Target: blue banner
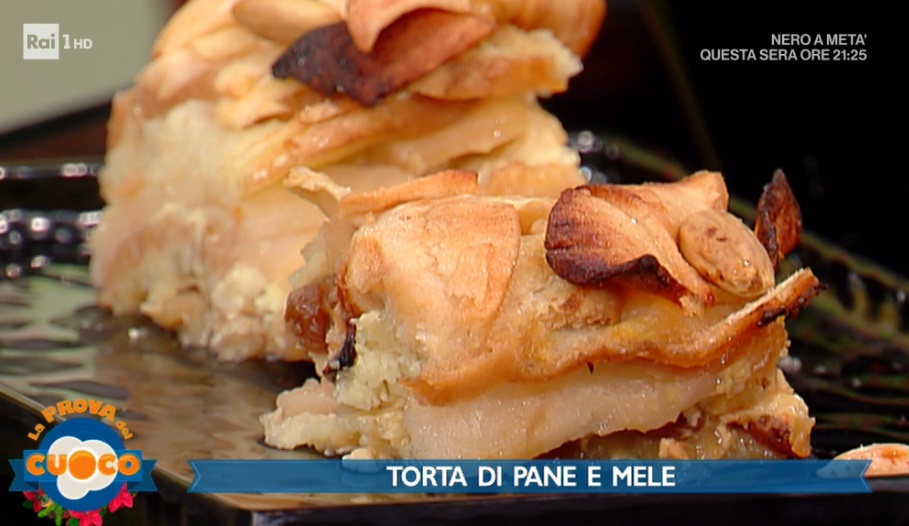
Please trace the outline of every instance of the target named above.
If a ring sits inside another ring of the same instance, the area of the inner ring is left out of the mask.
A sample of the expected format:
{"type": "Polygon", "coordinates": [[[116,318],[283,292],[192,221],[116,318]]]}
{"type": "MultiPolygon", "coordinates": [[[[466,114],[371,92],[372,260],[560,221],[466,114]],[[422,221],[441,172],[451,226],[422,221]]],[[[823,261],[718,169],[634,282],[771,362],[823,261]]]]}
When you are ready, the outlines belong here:
{"type": "Polygon", "coordinates": [[[191,460],[190,464],[196,475],[188,492],[197,493],[425,493],[458,494],[623,493],[730,493],[775,494],[867,493],[870,489],[863,476],[871,461],[829,461],[807,460],[759,461],[396,461],[353,460],[191,460]]]}

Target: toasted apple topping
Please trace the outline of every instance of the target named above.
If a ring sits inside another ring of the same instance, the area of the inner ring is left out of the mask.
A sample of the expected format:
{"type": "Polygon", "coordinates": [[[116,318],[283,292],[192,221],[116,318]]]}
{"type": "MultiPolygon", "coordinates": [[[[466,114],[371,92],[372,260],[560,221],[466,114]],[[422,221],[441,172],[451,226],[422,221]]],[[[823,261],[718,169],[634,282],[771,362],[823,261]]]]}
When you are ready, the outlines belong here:
{"type": "Polygon", "coordinates": [[[477,16],[434,10],[419,10],[403,16],[386,29],[371,51],[365,52],[358,49],[352,40],[345,22],[338,23],[309,32],[294,43],[274,64],[272,72],[276,78],[294,77],[326,95],[345,93],[365,105],[374,105],[385,96],[429,72],[475,44],[493,31],[495,23],[477,16]]]}
{"type": "Polygon", "coordinates": [[[545,244],[547,261],[557,275],[576,285],[597,286],[610,282],[660,295],[681,305],[690,313],[696,313],[715,302],[709,283],[684,259],[677,242],[679,228],[693,213],[707,209],[725,210],[729,200],[721,177],[718,173],[702,172],[679,183],[670,184],[618,185],[589,185],[564,192],[550,214],[545,244]]]}
{"type": "Polygon", "coordinates": [[[772,181],[765,186],[763,193],[758,203],[755,232],[759,240],[766,247],[775,268],[786,254],[798,245],[802,229],[802,220],[799,206],[784,174],[781,170],[777,170],[774,175],[772,181]]]}

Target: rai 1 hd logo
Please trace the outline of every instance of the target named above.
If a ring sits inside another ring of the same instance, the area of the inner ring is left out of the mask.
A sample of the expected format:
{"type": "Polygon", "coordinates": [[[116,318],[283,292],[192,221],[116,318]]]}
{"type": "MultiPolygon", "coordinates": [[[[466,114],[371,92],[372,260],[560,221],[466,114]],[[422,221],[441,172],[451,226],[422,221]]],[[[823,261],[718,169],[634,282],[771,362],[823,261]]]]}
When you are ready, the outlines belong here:
{"type": "Polygon", "coordinates": [[[23,28],[23,60],[60,60],[60,50],[90,50],[93,46],[93,42],[90,38],[74,36],[67,33],[60,34],[60,25],[55,23],[24,23],[23,28]]]}
{"type": "Polygon", "coordinates": [[[143,458],[141,451],[127,448],[123,440],[133,437],[125,422],[116,419],[116,410],[112,405],[96,400],[77,399],[62,401],[41,411],[47,425],[53,424],[56,416],[71,417],[47,429],[44,423],[38,423],[27,438],[37,442],[37,448],[23,451],[23,458],[10,460],[15,476],[9,491],[22,491],[26,499],[24,506],[31,507],[39,517],[45,517],[67,526],[101,525],[105,516],[123,507],[131,507],[135,493],[141,491],[157,491],[150,475],[156,461],[143,458]]]}

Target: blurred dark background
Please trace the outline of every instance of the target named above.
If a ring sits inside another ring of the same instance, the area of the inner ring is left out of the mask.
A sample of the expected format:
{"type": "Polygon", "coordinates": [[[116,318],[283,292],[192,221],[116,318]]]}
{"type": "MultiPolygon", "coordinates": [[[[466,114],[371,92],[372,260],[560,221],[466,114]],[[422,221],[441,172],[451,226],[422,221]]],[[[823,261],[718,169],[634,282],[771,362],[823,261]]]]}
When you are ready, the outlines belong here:
{"type": "MultiPolygon", "coordinates": [[[[898,78],[908,53],[898,24],[898,3],[869,4],[771,0],[756,2],[637,0],[611,0],[600,37],[585,59],[585,71],[573,81],[569,92],[545,101],[545,105],[559,116],[569,130],[589,129],[617,136],[654,155],[677,161],[689,171],[703,168],[722,170],[733,193],[754,202],[775,168],[784,169],[801,204],[806,228],[853,252],[865,255],[900,273],[909,275],[909,253],[900,246],[903,201],[902,156],[906,134],[905,88],[898,78]],[[814,34],[853,33],[866,35],[865,45],[839,48],[846,51],[865,49],[866,60],[817,62],[702,61],[702,50],[772,48],[771,35],[780,33],[814,34]]],[[[103,155],[108,106],[92,108],[17,132],[0,135],[0,162],[35,158],[103,155]]],[[[12,188],[0,189],[0,209],[10,206],[12,188]]]]}
{"type": "Polygon", "coordinates": [[[897,3],[830,2],[770,0],[759,2],[612,0],[600,38],[587,58],[585,72],[575,80],[571,90],[547,103],[562,118],[568,128],[593,127],[617,133],[675,158],[689,168],[722,170],[733,193],[754,202],[776,168],[784,169],[800,202],[806,228],[855,253],[863,254],[905,275],[909,272],[909,253],[901,247],[905,199],[902,182],[906,132],[906,88],[898,74],[909,56],[897,3]],[[864,48],[867,58],[862,61],[702,61],[701,50],[774,48],[770,36],[782,33],[811,34],[851,33],[867,35],[864,46],[841,47],[847,54],[864,48]]]}

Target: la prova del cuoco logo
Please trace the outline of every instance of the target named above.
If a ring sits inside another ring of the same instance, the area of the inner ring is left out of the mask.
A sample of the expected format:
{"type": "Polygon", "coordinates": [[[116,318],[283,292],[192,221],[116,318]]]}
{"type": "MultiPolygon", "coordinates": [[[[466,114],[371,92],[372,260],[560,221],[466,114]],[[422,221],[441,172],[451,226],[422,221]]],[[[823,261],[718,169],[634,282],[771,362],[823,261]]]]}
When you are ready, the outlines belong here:
{"type": "Polygon", "coordinates": [[[123,441],[133,437],[125,422],[117,419],[115,407],[102,401],[81,399],[62,401],[41,411],[46,423],[38,423],[28,437],[37,442],[38,448],[24,451],[22,459],[10,460],[15,475],[10,490],[24,492],[29,501],[36,503],[35,510],[41,515],[39,508],[53,506],[56,512],[68,518],[87,513],[106,513],[108,505],[126,500],[131,503],[131,495],[139,491],[156,491],[150,475],[156,461],[143,458],[141,450],[127,449],[123,441]],[[56,416],[69,418],[52,426],[56,416]]]}

